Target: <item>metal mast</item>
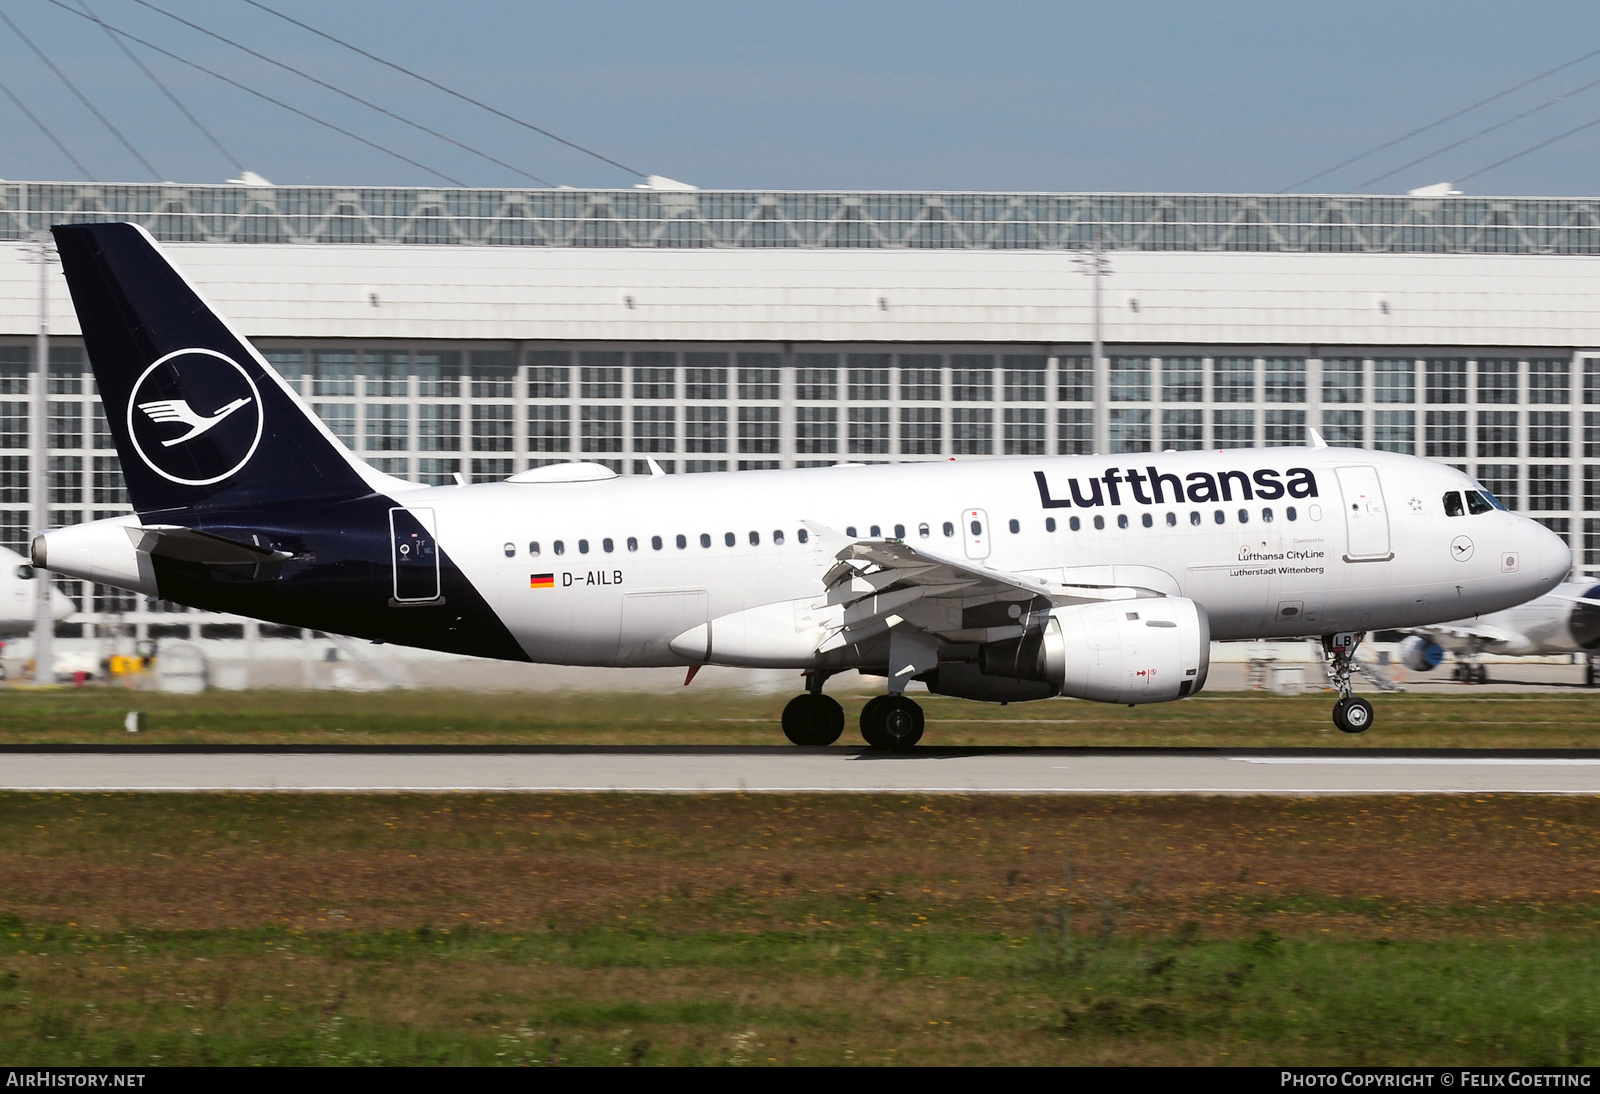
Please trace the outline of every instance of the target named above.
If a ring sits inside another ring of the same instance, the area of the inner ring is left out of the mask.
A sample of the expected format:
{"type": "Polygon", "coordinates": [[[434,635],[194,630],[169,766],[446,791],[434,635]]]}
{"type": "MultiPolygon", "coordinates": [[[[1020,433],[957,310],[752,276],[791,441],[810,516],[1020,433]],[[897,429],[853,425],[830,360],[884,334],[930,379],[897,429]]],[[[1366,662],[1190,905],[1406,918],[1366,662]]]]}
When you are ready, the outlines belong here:
{"type": "MultiPolygon", "coordinates": [[[[38,320],[32,405],[33,436],[30,478],[34,534],[41,534],[49,529],[48,490],[48,403],[49,347],[48,272],[53,253],[48,232],[41,229],[35,237],[39,279],[38,320]]],[[[46,571],[41,569],[35,573],[34,683],[54,684],[53,657],[54,622],[50,594],[53,586],[46,571]]]]}
{"type": "Polygon", "coordinates": [[[1109,453],[1110,437],[1108,416],[1109,382],[1106,361],[1103,356],[1102,329],[1102,278],[1110,273],[1109,260],[1103,252],[1100,229],[1094,229],[1090,254],[1076,258],[1082,273],[1092,278],[1092,328],[1091,371],[1093,386],[1093,450],[1096,455],[1109,453]]]}

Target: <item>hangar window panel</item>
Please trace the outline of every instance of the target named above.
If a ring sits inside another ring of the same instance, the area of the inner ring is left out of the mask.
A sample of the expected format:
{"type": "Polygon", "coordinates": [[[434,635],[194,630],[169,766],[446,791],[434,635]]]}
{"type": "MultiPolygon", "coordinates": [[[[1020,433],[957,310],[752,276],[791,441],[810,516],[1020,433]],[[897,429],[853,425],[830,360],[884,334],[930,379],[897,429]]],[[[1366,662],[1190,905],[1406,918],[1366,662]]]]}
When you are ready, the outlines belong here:
{"type": "Polygon", "coordinates": [[[672,453],[676,451],[676,407],[651,405],[633,407],[633,452],[638,453],[672,453]]]}
{"type": "Polygon", "coordinates": [[[1109,415],[1110,450],[1114,453],[1150,452],[1151,448],[1151,411],[1147,409],[1122,408],[1110,410],[1109,415]]]}
{"type": "Polygon", "coordinates": [[[969,408],[958,407],[952,409],[951,424],[951,452],[955,455],[993,455],[993,411],[988,408],[969,408]]]}
{"type": "Polygon", "coordinates": [[[1425,401],[1429,404],[1463,404],[1467,402],[1467,362],[1463,359],[1428,359],[1425,363],[1425,401]]]}
{"type": "Polygon", "coordinates": [[[1564,517],[1534,517],[1535,521],[1556,534],[1570,546],[1570,518],[1564,517]]]}
{"type": "Polygon", "coordinates": [[[1299,446],[1308,443],[1306,431],[1306,416],[1304,410],[1269,409],[1264,411],[1264,445],[1269,446],[1299,446]]]}
{"type": "MultiPolygon", "coordinates": [[[[29,395],[29,380],[32,356],[28,346],[0,346],[0,395],[29,395]]],[[[266,355],[271,360],[272,354],[266,355]]]]}
{"type": "Polygon", "coordinates": [[[92,431],[92,442],[94,448],[108,450],[115,448],[115,443],[109,428],[103,405],[98,398],[91,405],[92,431]]]}
{"type": "Polygon", "coordinates": [[[1004,412],[1003,429],[1003,450],[1005,455],[1044,455],[1048,454],[1046,412],[1043,408],[1006,408],[1004,412]]]}
{"type": "MultiPolygon", "coordinates": [[[[727,460],[685,460],[685,474],[727,471],[727,460]]],[[[680,542],[679,547],[684,546],[680,542]]]]}
{"type": "Polygon", "coordinates": [[[812,454],[833,454],[838,452],[838,411],[836,407],[811,407],[803,406],[796,409],[795,446],[797,453],[812,454]]]}
{"type": "Polygon", "coordinates": [[[779,407],[738,407],[738,451],[742,454],[776,454],[779,450],[780,428],[779,407]]]}
{"type": "Polygon", "coordinates": [[[563,405],[530,405],[527,409],[528,433],[528,450],[535,452],[567,452],[570,448],[570,407],[563,405]]]}
{"type": "Polygon", "coordinates": [[[0,401],[0,449],[26,449],[30,447],[30,404],[22,401],[0,401]]]}
{"type": "Polygon", "coordinates": [[[887,362],[889,355],[861,354],[849,354],[848,359],[851,366],[847,371],[849,401],[888,401],[890,397],[890,373],[888,367],[858,367],[871,362],[887,362]]]}
{"type": "Polygon", "coordinates": [[[305,354],[303,350],[266,350],[262,354],[274,370],[298,394],[305,394],[304,379],[306,375],[305,354]]]}
{"type": "Polygon", "coordinates": [[[694,453],[726,453],[728,429],[727,408],[722,406],[685,407],[684,428],[684,451],[694,453]]]}
{"type": "MultiPolygon", "coordinates": [[[[1600,404],[1600,358],[1589,357],[1583,359],[1583,403],[1590,405],[1600,404]]],[[[0,381],[0,392],[7,390],[0,381]]]]}
{"type": "Polygon", "coordinates": [[[1528,403],[1533,404],[1566,404],[1570,402],[1570,383],[1571,365],[1568,359],[1538,359],[1528,361],[1528,403]]]}
{"type": "MultiPolygon", "coordinates": [[[[79,456],[50,456],[48,464],[48,502],[53,505],[77,505],[83,503],[83,458],[79,456]]],[[[57,514],[51,514],[52,523],[57,523],[60,519],[57,514]]],[[[81,523],[81,518],[66,523],[81,523]]]]}
{"type": "Polygon", "coordinates": [[[1527,467],[1529,512],[1564,512],[1570,509],[1570,464],[1547,465],[1531,464],[1527,467]]]}
{"type": "Polygon", "coordinates": [[[1476,477],[1478,481],[1508,509],[1515,511],[1520,508],[1519,466],[1515,464],[1478,464],[1476,477]]]}
{"type": "Polygon", "coordinates": [[[473,405],[471,412],[472,448],[474,452],[508,452],[513,450],[513,407],[507,404],[473,405]]]}
{"type": "Polygon", "coordinates": [[[416,370],[418,381],[418,396],[425,398],[460,398],[461,354],[457,351],[429,351],[416,353],[416,370]]]}
{"type": "Polygon", "coordinates": [[[851,407],[848,411],[848,451],[852,454],[885,454],[889,452],[890,432],[889,407],[851,407]]]}
{"type": "MultiPolygon", "coordinates": [[[[780,371],[777,367],[765,368],[740,367],[737,374],[738,380],[738,399],[751,401],[768,400],[777,401],[780,397],[780,371]]],[[[748,356],[771,356],[775,359],[776,355],[750,355],[740,354],[741,361],[748,356]]]]}
{"type": "Polygon", "coordinates": [[[352,449],[356,447],[356,403],[339,403],[317,402],[312,404],[315,412],[332,434],[346,446],[352,449]]]}
{"type": "Polygon", "coordinates": [[[1218,409],[1213,411],[1213,448],[1218,449],[1254,447],[1256,443],[1255,420],[1255,411],[1250,409],[1218,409]]]}
{"type": "Polygon", "coordinates": [[[1147,357],[1116,356],[1110,359],[1109,374],[1109,399],[1115,402],[1149,402],[1151,397],[1151,359],[1147,357]]]}
{"type": "Polygon", "coordinates": [[[917,354],[902,354],[897,357],[900,398],[904,401],[937,402],[943,399],[943,376],[942,361],[939,355],[917,354]]]}
{"type": "Polygon", "coordinates": [[[802,363],[795,370],[796,399],[802,401],[836,401],[838,397],[838,370],[831,365],[836,359],[834,355],[816,354],[798,354],[795,361],[802,363]],[[826,366],[815,362],[830,362],[826,366]]]}
{"type": "Polygon", "coordinates": [[[951,357],[951,401],[956,402],[990,402],[994,400],[993,358],[989,355],[958,354],[951,357]]]}
{"type": "Polygon", "coordinates": [[[1162,400],[1169,403],[1178,402],[1203,402],[1204,395],[1203,359],[1198,357],[1169,357],[1161,360],[1161,382],[1162,400]]]}
{"type": "Polygon", "coordinates": [[[410,460],[406,457],[369,457],[366,462],[380,472],[402,478],[410,478],[410,460]]]}
{"type": "Polygon", "coordinates": [[[452,405],[423,405],[418,407],[418,448],[422,451],[460,451],[460,407],[452,405]]]}
{"type": "Polygon", "coordinates": [[[1465,459],[1468,455],[1467,411],[1426,411],[1425,421],[1424,456],[1442,459],[1465,459]]]}
{"type": "Polygon", "coordinates": [[[1090,455],[1093,447],[1093,410],[1080,408],[1062,408],[1057,411],[1057,453],[1063,455],[1090,455]]]}
{"type": "Polygon", "coordinates": [[[1213,402],[1247,403],[1255,401],[1255,359],[1243,357],[1218,357],[1213,361],[1213,402]]]}
{"type": "Polygon", "coordinates": [[[900,453],[908,455],[937,455],[942,453],[942,410],[937,407],[902,407],[900,411],[900,453]]]}
{"type": "Polygon", "coordinates": [[[370,398],[407,398],[410,393],[410,353],[403,351],[370,351],[363,354],[362,371],[365,376],[365,395],[370,398]]]}
{"type": "Polygon", "coordinates": [[[1004,400],[1008,402],[1044,402],[1046,398],[1046,357],[1033,355],[1002,355],[1004,400]]]}
{"type": "Polygon", "coordinates": [[[1365,447],[1365,412],[1361,410],[1333,410],[1323,409],[1322,414],[1322,430],[1324,438],[1329,445],[1359,448],[1365,447]]]}
{"type": "Polygon", "coordinates": [[[1600,511],[1600,466],[1591,465],[1584,467],[1583,500],[1583,508],[1587,511],[1600,511]]]}
{"type": "Polygon", "coordinates": [[[514,470],[514,460],[507,458],[474,458],[471,462],[470,482],[477,483],[500,481],[510,477],[514,470]]]}
{"type": "Polygon", "coordinates": [[[1203,412],[1199,409],[1167,409],[1162,412],[1162,448],[1183,451],[1201,450],[1204,446],[1204,431],[1203,412]]]}
{"type": "Polygon", "coordinates": [[[1415,360],[1385,358],[1373,360],[1373,403],[1403,404],[1415,402],[1415,360]]]}
{"type": "Polygon", "coordinates": [[[1264,379],[1265,401],[1269,403],[1304,403],[1306,399],[1306,361],[1300,358],[1266,358],[1264,362],[1264,379]]]}
{"type": "Polygon", "coordinates": [[[1485,359],[1478,362],[1478,404],[1515,404],[1519,403],[1518,388],[1518,362],[1510,359],[1485,359]]]}
{"type": "Polygon", "coordinates": [[[437,486],[454,484],[454,477],[460,470],[462,462],[458,459],[422,458],[418,462],[419,468],[418,481],[426,485],[437,486]]]}
{"type": "MultiPolygon", "coordinates": [[[[93,610],[98,613],[121,614],[137,611],[138,595],[110,586],[93,583],[91,591],[93,610]]],[[[242,625],[235,625],[240,627],[240,637],[242,638],[242,625]]]]}
{"type": "Polygon", "coordinates": [[[409,451],[409,406],[401,404],[369,403],[366,408],[366,448],[368,452],[409,451]]]}
{"type": "Polygon", "coordinates": [[[29,513],[25,511],[13,510],[0,512],[0,545],[24,555],[27,555],[27,545],[33,535],[29,513]]]}
{"type": "Polygon", "coordinates": [[[580,408],[580,450],[585,453],[622,452],[623,444],[622,406],[585,406],[580,408]]]}
{"type": "Polygon", "coordinates": [[[1585,519],[1584,526],[1583,563],[1586,566],[1600,566],[1600,519],[1585,519]]]}
{"type": "MultiPolygon", "coordinates": [[[[1600,412],[1586,411],[1583,416],[1584,424],[1583,453],[1585,458],[1600,458],[1600,412]]],[[[4,443],[4,434],[0,432],[0,447],[14,447],[4,443]]],[[[4,418],[0,417],[0,423],[4,423],[4,418]]],[[[7,404],[0,404],[1,408],[7,404]]],[[[0,415],[4,413],[0,408],[0,415]]]]}
{"type": "Polygon", "coordinates": [[[1359,358],[1328,358],[1323,360],[1322,399],[1323,404],[1359,404],[1365,402],[1364,391],[1364,361],[1359,358]]]}
{"type": "Polygon", "coordinates": [[[1529,411],[1528,416],[1528,457],[1535,459],[1568,459],[1571,454],[1569,415],[1567,411],[1529,411]]]}
{"type": "Polygon", "coordinates": [[[13,455],[0,457],[0,504],[25,505],[30,501],[29,456],[13,455]]]}
{"type": "MultiPolygon", "coordinates": [[[[600,364],[588,363],[579,366],[580,398],[587,400],[610,400],[623,398],[623,370],[620,364],[600,364]]],[[[580,362],[588,362],[600,360],[621,362],[622,353],[607,353],[585,352],[580,354],[580,362]]]]}
{"type": "Polygon", "coordinates": [[[685,399],[700,401],[726,401],[728,394],[728,371],[725,365],[727,354],[715,353],[686,353],[685,358],[685,399]]]}
{"type": "Polygon", "coordinates": [[[86,368],[85,352],[81,347],[52,345],[49,350],[49,370],[48,393],[53,394],[69,394],[78,395],[83,393],[83,375],[86,368]]]}
{"type": "Polygon", "coordinates": [[[668,352],[634,352],[632,356],[632,397],[636,400],[670,400],[676,398],[677,386],[676,354],[668,352]]]}
{"type": "Polygon", "coordinates": [[[472,398],[513,398],[517,369],[513,352],[508,350],[473,350],[469,356],[471,379],[470,390],[472,398]]]}
{"type": "Polygon", "coordinates": [[[527,396],[531,399],[570,399],[570,354],[566,351],[540,351],[527,352],[525,359],[528,367],[527,376],[527,396]]]}
{"type": "Polygon", "coordinates": [[[1380,451],[1414,454],[1416,446],[1415,427],[1416,413],[1411,410],[1383,410],[1373,412],[1373,448],[1380,451]]]}
{"type": "Polygon", "coordinates": [[[356,394],[356,353],[316,351],[311,354],[312,395],[316,397],[353,398],[356,394]]]}
{"type": "Polygon", "coordinates": [[[50,448],[81,448],[83,440],[83,420],[81,401],[51,400],[48,404],[47,427],[47,442],[50,448]]]}
{"type": "Polygon", "coordinates": [[[1060,402],[1092,402],[1094,397],[1093,389],[1094,383],[1092,367],[1088,355],[1059,356],[1057,367],[1057,397],[1060,402]]]}
{"type": "Polygon", "coordinates": [[[1516,458],[1519,454],[1518,411],[1479,411],[1477,415],[1477,456],[1481,459],[1495,459],[1516,458]]]}

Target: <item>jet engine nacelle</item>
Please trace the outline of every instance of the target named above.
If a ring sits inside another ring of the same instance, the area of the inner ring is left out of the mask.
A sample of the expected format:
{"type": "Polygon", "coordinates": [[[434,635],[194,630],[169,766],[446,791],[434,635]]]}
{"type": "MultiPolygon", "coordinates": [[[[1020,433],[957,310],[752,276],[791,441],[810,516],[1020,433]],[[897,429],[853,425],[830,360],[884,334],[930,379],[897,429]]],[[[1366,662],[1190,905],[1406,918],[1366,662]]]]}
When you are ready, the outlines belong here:
{"type": "Polygon", "coordinates": [[[1414,671],[1425,672],[1433,670],[1443,661],[1445,651],[1437,643],[1418,635],[1412,635],[1403,639],[1398,648],[1399,656],[1406,667],[1414,671]]]}
{"type": "Polygon", "coordinates": [[[1021,680],[1043,681],[1054,686],[1060,695],[1105,702],[1128,704],[1170,701],[1197,693],[1203,687],[1209,668],[1210,629],[1206,612],[1190,599],[1173,597],[1091,603],[1054,609],[1044,626],[1019,638],[981,645],[977,664],[983,674],[1021,680]]]}

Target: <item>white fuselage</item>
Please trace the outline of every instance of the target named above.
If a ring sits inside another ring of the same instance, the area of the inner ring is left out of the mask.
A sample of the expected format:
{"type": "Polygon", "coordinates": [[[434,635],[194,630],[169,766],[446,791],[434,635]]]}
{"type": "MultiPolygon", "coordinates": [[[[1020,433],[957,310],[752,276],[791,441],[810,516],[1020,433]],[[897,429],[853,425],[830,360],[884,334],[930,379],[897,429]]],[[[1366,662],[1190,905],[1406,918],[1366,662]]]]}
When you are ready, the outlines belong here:
{"type": "Polygon", "coordinates": [[[1047,591],[1073,586],[1132,587],[1191,598],[1206,610],[1214,639],[1267,638],[1408,627],[1504,609],[1550,590],[1567,572],[1571,555],[1560,538],[1532,521],[1505,511],[1447,517],[1442,495],[1477,485],[1447,466],[1404,455],[1334,448],[1283,448],[1182,453],[1145,453],[612,479],[560,484],[498,483],[408,491],[396,499],[435,526],[440,547],[484,595],[532,661],[590,665],[671,665],[696,660],[669,648],[674,637],[707,622],[764,605],[793,602],[802,614],[820,599],[823,575],[846,542],[900,537],[923,553],[1044,581],[1047,591]],[[1160,502],[1147,467],[1161,478],[1160,502]]]}

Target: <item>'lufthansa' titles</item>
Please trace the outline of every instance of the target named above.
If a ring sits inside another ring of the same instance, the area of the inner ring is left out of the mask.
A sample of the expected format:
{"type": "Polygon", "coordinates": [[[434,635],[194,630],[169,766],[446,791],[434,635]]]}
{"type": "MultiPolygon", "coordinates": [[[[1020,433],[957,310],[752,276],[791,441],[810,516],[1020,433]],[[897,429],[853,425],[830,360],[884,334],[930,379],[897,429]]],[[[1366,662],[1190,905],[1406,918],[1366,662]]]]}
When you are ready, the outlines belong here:
{"type": "Polygon", "coordinates": [[[1033,472],[1043,508],[1093,507],[1124,504],[1122,491],[1127,490],[1133,502],[1144,505],[1262,500],[1318,498],[1315,475],[1305,467],[1292,467],[1283,473],[1271,468],[1253,471],[1227,470],[1217,473],[1192,471],[1183,477],[1148,466],[1143,470],[1110,468],[1098,477],[1068,479],[1068,489],[1058,496],[1053,493],[1044,471],[1033,472]]]}

